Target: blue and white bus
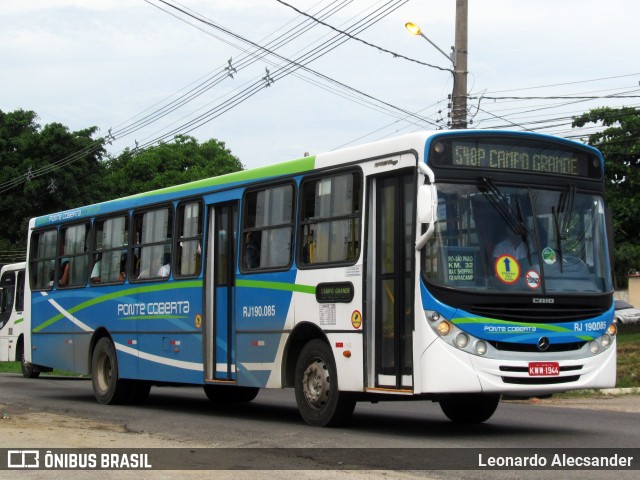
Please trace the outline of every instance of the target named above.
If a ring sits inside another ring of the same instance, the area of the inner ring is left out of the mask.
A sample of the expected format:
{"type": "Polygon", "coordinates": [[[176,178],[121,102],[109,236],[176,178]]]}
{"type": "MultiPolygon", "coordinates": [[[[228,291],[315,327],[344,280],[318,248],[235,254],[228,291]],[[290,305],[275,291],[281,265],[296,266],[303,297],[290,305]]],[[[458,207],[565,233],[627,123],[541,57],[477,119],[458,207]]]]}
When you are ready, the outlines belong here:
{"type": "Polygon", "coordinates": [[[462,130],[423,132],[159,190],[31,219],[29,227],[27,302],[30,324],[26,350],[29,362],[92,376],[95,398],[105,404],[145,401],[151,385],[166,382],[202,385],[211,401],[251,401],[261,388],[293,388],[302,419],[314,426],[337,425],[350,418],[357,401],[381,401],[402,398],[438,401],[447,417],[456,422],[483,422],[492,416],[502,395],[528,397],[576,389],[610,387],[615,385],[616,342],[607,228],[605,220],[603,158],[597,150],[576,142],[530,133],[462,130]]]}

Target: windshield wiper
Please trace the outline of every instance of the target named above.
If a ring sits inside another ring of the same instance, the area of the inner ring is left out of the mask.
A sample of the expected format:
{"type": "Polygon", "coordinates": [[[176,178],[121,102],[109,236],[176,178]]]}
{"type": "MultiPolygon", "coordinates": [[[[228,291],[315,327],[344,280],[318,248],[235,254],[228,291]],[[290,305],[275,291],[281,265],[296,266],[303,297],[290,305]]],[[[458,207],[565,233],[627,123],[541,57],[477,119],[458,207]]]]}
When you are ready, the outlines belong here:
{"type": "Polygon", "coordinates": [[[571,218],[573,211],[576,192],[577,188],[575,185],[571,185],[567,191],[561,193],[557,209],[556,207],[552,207],[552,212],[554,220],[554,224],[556,241],[556,249],[558,253],[561,273],[563,272],[563,258],[562,241],[567,240],[570,227],[571,218]],[[560,224],[559,217],[562,213],[562,224],[560,224]]]}
{"type": "Polygon", "coordinates": [[[519,212],[519,216],[512,208],[502,192],[497,188],[493,182],[493,180],[487,177],[482,177],[482,181],[490,194],[491,195],[486,195],[487,199],[500,215],[505,222],[514,233],[522,237],[526,237],[527,233],[526,227],[523,221],[522,212],[518,202],[519,212]]]}
{"type": "Polygon", "coordinates": [[[530,250],[528,240],[528,232],[524,221],[524,217],[521,206],[520,201],[516,200],[517,212],[513,209],[504,195],[496,186],[491,178],[487,177],[482,177],[482,181],[488,191],[485,194],[489,202],[499,214],[504,221],[514,234],[518,235],[526,246],[527,252],[527,257],[531,260],[530,250]]]}

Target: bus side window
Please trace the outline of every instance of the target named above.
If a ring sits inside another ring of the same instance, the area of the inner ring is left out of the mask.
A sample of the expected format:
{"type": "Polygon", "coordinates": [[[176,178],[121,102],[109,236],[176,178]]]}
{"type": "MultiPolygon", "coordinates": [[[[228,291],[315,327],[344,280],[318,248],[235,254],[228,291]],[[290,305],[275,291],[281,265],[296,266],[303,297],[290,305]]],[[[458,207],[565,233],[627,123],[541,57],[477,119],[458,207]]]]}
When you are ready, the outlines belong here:
{"type": "Polygon", "coordinates": [[[126,273],[128,238],[128,216],[120,216],[118,217],[96,221],[94,225],[95,234],[94,237],[94,261],[90,276],[90,281],[92,285],[123,283],[126,277],[126,273]]]}
{"type": "Polygon", "coordinates": [[[22,312],[24,309],[24,302],[25,272],[22,270],[18,272],[17,279],[16,287],[15,304],[15,312],[22,312]]]}
{"type": "Polygon", "coordinates": [[[30,285],[33,290],[49,290],[53,286],[56,256],[57,236],[57,229],[51,229],[34,233],[31,238],[31,246],[29,255],[30,267],[30,285]]]}
{"type": "Polygon", "coordinates": [[[358,258],[360,243],[360,223],[362,188],[362,182],[359,174],[350,171],[350,173],[310,180],[303,183],[302,188],[302,203],[301,207],[302,215],[299,237],[300,252],[299,259],[301,265],[313,265],[331,263],[352,263],[358,258]]]}
{"type": "Polygon", "coordinates": [[[63,287],[72,287],[85,286],[88,272],[88,247],[90,224],[83,224],[71,226],[62,230],[63,242],[58,263],[59,270],[58,277],[58,286],[63,287]]]}
{"type": "Polygon", "coordinates": [[[194,202],[181,205],[178,207],[177,216],[177,231],[175,265],[175,275],[181,277],[191,277],[199,275],[201,268],[201,262],[202,252],[201,248],[202,230],[202,204],[198,202],[194,202]]]}
{"type": "Polygon", "coordinates": [[[172,224],[172,211],[169,207],[139,213],[134,215],[134,280],[159,279],[170,277],[171,242],[172,224]]]}
{"type": "Polygon", "coordinates": [[[10,272],[5,272],[0,280],[1,291],[0,300],[0,326],[4,325],[10,317],[12,310],[14,301],[15,281],[15,272],[9,271],[10,272]]]}
{"type": "Polygon", "coordinates": [[[246,193],[244,201],[244,212],[242,236],[241,269],[245,271],[261,269],[278,269],[287,268],[291,262],[291,250],[293,239],[293,200],[294,192],[293,185],[287,184],[246,193]]]}

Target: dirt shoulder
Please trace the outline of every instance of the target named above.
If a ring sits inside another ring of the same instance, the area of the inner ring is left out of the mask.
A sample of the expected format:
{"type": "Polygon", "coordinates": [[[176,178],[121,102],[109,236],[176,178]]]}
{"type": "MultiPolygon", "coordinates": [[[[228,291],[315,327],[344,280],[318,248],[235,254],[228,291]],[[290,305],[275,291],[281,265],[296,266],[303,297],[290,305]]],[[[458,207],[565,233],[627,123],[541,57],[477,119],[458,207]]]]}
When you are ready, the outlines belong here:
{"type": "MultiPolygon", "coordinates": [[[[15,448],[19,446],[34,448],[103,448],[113,447],[124,448],[132,447],[141,448],[191,447],[195,448],[208,446],[188,441],[131,431],[125,425],[105,422],[98,422],[66,415],[42,412],[13,411],[5,405],[0,404],[0,448],[15,448]]],[[[507,403],[533,404],[542,406],[640,413],[640,395],[636,394],[619,395],[609,394],[601,394],[589,397],[537,399],[511,401],[507,403]]]]}
{"type": "Polygon", "coordinates": [[[594,410],[604,410],[634,413],[640,413],[640,391],[637,389],[612,389],[603,391],[599,394],[592,394],[582,397],[570,397],[556,396],[546,399],[533,398],[525,400],[519,400],[507,401],[510,403],[533,404],[544,406],[587,409],[594,410]]]}

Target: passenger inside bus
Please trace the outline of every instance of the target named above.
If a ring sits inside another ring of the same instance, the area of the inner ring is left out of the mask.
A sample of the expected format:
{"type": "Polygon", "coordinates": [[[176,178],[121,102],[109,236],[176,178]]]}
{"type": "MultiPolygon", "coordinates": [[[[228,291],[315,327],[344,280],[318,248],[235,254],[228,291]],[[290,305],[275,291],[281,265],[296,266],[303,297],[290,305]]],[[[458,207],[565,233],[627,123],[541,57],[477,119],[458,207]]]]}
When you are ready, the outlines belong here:
{"type": "Polygon", "coordinates": [[[246,267],[250,269],[260,268],[260,259],[261,239],[258,232],[249,232],[246,238],[245,263],[246,267]]]}
{"type": "Polygon", "coordinates": [[[60,269],[61,273],[58,283],[59,286],[67,286],[69,279],[69,275],[70,263],[68,258],[62,258],[61,261],[61,265],[60,269]]]}

